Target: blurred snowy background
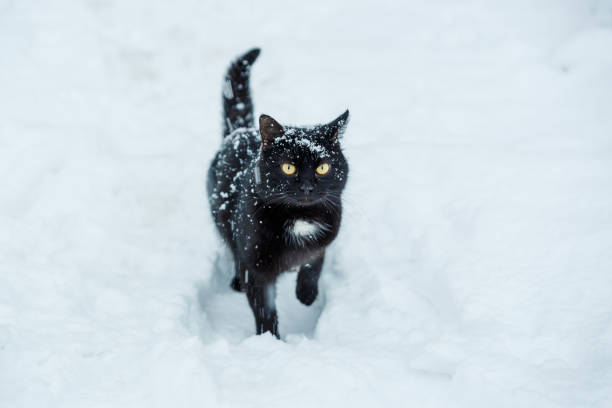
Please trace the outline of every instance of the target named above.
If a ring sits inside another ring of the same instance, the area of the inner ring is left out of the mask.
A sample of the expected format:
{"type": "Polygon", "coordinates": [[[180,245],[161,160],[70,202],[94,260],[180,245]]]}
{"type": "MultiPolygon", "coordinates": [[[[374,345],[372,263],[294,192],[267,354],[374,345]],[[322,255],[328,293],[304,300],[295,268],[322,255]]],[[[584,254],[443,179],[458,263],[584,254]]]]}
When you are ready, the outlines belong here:
{"type": "Polygon", "coordinates": [[[270,2],[111,0],[66,1],[0,0],[0,407],[26,407],[611,407],[612,399],[612,1],[330,1],[270,2]],[[349,107],[353,116],[343,144],[351,165],[343,229],[325,265],[320,299],[310,309],[294,300],[294,273],[282,277],[278,298],[283,343],[268,336],[253,336],[254,326],[245,296],[228,291],[229,263],[210,220],[204,189],[205,170],[220,142],[221,81],[229,60],[254,45],[263,51],[251,74],[256,113],[269,113],[285,123],[308,124],[330,120],[349,107]]]}

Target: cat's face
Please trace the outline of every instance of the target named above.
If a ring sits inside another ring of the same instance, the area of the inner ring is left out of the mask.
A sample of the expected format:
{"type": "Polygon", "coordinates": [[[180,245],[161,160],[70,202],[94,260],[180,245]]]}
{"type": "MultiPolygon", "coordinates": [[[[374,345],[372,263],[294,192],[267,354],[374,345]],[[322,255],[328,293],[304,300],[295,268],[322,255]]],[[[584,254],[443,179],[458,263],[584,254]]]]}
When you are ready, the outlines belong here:
{"type": "Polygon", "coordinates": [[[259,163],[260,179],[258,186],[258,194],[264,201],[293,206],[308,206],[320,203],[339,203],[341,193],[345,186],[348,174],[348,164],[341,150],[339,139],[347,123],[348,111],[337,119],[328,124],[307,128],[283,127],[271,118],[264,115],[260,119],[260,132],[262,136],[262,149],[259,163]]]}

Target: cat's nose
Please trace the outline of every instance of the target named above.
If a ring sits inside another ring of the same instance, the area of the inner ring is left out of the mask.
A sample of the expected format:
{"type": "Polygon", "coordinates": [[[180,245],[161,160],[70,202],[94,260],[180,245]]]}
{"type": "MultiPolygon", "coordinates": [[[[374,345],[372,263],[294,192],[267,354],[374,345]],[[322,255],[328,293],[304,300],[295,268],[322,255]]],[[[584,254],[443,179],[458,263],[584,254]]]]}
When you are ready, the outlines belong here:
{"type": "Polygon", "coordinates": [[[311,193],[314,189],[314,187],[309,181],[305,182],[300,186],[300,190],[307,194],[311,193]]]}

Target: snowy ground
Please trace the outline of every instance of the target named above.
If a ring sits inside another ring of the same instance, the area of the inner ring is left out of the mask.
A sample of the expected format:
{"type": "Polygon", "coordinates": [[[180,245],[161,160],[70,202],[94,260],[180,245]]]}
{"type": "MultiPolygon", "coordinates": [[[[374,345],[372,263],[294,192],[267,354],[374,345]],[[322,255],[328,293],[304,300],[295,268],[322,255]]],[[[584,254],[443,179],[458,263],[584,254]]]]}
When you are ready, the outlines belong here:
{"type": "Polygon", "coordinates": [[[76,2],[0,0],[0,407],[610,407],[612,403],[612,5],[611,1],[491,1],[252,2],[239,6],[233,2],[92,0],[76,2]],[[283,277],[278,296],[282,341],[255,335],[245,296],[228,291],[230,265],[212,225],[204,193],[204,174],[220,139],[221,78],[230,58],[255,45],[264,50],[252,73],[257,114],[265,112],[287,123],[306,124],[331,120],[348,107],[353,116],[344,141],[351,168],[343,229],[325,265],[320,299],[310,308],[302,307],[293,296],[295,274],[283,277]]]}

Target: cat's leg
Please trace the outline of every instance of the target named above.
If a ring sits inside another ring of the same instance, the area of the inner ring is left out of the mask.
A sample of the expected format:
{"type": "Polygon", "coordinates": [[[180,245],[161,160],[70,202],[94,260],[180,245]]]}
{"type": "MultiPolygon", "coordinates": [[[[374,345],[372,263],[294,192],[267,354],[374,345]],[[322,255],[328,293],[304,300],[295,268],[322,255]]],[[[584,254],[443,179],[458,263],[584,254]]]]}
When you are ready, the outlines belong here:
{"type": "Polygon", "coordinates": [[[318,295],[318,283],[324,259],[324,255],[321,255],[319,258],[309,263],[302,265],[298,273],[296,291],[297,298],[304,304],[308,306],[312,304],[318,295]]]}
{"type": "Polygon", "coordinates": [[[263,282],[252,276],[246,284],[247,297],[255,318],[256,328],[257,334],[261,334],[269,331],[279,339],[278,326],[278,319],[275,304],[276,289],[274,282],[263,282]]]}
{"type": "Polygon", "coordinates": [[[246,292],[246,286],[245,282],[248,281],[247,273],[246,268],[242,262],[235,258],[234,260],[235,272],[235,276],[232,281],[230,285],[233,290],[240,292],[246,292]]]}

